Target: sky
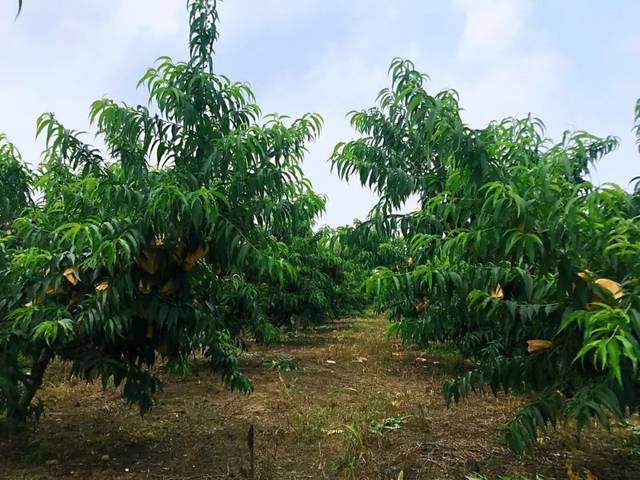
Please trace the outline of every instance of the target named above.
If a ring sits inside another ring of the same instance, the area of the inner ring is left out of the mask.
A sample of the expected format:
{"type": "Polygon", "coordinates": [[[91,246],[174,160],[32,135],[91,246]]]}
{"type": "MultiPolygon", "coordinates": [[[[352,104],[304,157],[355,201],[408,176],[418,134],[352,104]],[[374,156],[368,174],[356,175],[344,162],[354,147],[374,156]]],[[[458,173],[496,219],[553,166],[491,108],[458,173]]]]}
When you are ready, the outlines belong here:
{"type": "MultiPolygon", "coordinates": [[[[220,4],[220,39],[216,47],[215,71],[250,84],[264,113],[274,112],[296,116],[308,111],[322,114],[325,123],[320,138],[311,146],[303,167],[317,191],[328,196],[327,211],[320,221],[335,227],[366,216],[376,197],[355,181],[348,183],[332,174],[328,160],[336,143],[357,137],[346,116],[349,111],[372,107],[378,92],[389,84],[387,70],[393,57],[407,58],[431,78],[427,88],[433,93],[448,87],[458,91],[465,122],[478,129],[493,119],[531,114],[544,120],[549,137],[558,139],[564,130],[586,130],[598,135],[617,135],[622,147],[599,163],[591,178],[596,183],[613,181],[628,189],[630,179],[640,174],[640,159],[632,132],[634,103],[640,94],[640,2],[633,0],[393,0],[226,0],[220,4]]],[[[92,132],[87,118],[90,102],[105,96],[132,104],[146,103],[145,92],[135,86],[139,77],[161,54],[186,60],[188,27],[184,0],[26,0],[22,15],[14,22],[17,0],[0,0],[0,130],[19,148],[25,160],[37,165],[43,145],[35,136],[35,120],[42,112],[53,112],[69,128],[92,132]]]]}

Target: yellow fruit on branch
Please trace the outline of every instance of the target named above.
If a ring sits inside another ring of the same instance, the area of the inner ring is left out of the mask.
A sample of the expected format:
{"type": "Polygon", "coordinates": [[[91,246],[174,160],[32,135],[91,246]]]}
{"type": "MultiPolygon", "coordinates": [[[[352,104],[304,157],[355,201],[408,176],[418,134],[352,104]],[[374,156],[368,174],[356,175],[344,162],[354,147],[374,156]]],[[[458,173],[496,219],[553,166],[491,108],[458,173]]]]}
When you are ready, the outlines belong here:
{"type": "Polygon", "coordinates": [[[587,271],[577,272],[577,276],[581,278],[582,280],[587,281],[589,280],[591,273],[592,272],[587,271]]]}
{"type": "MultiPolygon", "coordinates": [[[[623,297],[624,293],[621,284],[611,279],[605,278],[596,278],[592,283],[601,289],[607,291],[616,301],[623,297]]],[[[586,282],[591,282],[593,277],[593,273],[587,270],[582,272],[577,273],[577,276],[586,282]]],[[[596,289],[596,293],[592,293],[591,300],[592,303],[605,303],[607,300],[600,295],[599,296],[596,289]]],[[[574,292],[576,288],[575,281],[572,284],[572,292],[574,292]]]]}
{"type": "Polygon", "coordinates": [[[63,273],[63,275],[68,282],[75,286],[78,284],[79,280],[78,276],[77,271],[75,268],[71,267],[66,269],[63,273]]]}
{"type": "Polygon", "coordinates": [[[500,299],[500,300],[504,299],[504,293],[501,284],[498,283],[491,293],[491,297],[495,299],[500,299]]]}
{"type": "Polygon", "coordinates": [[[427,297],[422,297],[422,298],[421,302],[417,304],[415,308],[417,313],[421,313],[425,311],[428,304],[428,300],[427,297]]]}
{"type": "MultiPolygon", "coordinates": [[[[612,295],[614,299],[619,300],[623,295],[622,285],[619,283],[613,280],[605,278],[597,278],[594,283],[603,289],[608,291],[612,295]]],[[[602,301],[602,299],[596,301],[596,298],[601,298],[596,295],[591,299],[595,302],[598,301],[602,301]]]]}
{"type": "Polygon", "coordinates": [[[95,290],[98,295],[105,291],[109,288],[109,284],[108,280],[103,280],[96,286],[95,290]]]}
{"type": "Polygon", "coordinates": [[[142,293],[146,295],[150,293],[151,291],[151,286],[149,282],[148,281],[140,280],[138,283],[138,290],[142,293]]]}
{"type": "Polygon", "coordinates": [[[527,352],[531,353],[548,349],[552,347],[553,343],[548,340],[533,339],[531,340],[527,340],[527,352]]]}
{"type": "Polygon", "coordinates": [[[153,240],[151,242],[151,246],[155,248],[159,248],[165,244],[165,236],[164,234],[160,234],[155,236],[153,240]]]}

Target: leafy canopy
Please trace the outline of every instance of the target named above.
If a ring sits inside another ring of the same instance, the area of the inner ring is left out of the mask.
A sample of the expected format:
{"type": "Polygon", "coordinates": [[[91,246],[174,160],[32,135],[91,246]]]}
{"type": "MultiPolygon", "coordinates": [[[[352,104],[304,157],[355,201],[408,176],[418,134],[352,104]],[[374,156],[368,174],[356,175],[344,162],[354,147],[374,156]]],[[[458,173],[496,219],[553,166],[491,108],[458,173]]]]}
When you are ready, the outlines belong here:
{"type": "Polygon", "coordinates": [[[0,286],[4,292],[0,302],[0,411],[20,421],[37,407],[31,403],[48,363],[56,357],[72,362],[74,374],[87,380],[101,378],[105,387],[111,379],[129,401],[148,411],[159,383],[150,368],[161,354],[172,365],[182,365],[193,352],[200,352],[231,387],[249,392],[252,383],[238,371],[237,349],[242,331],[254,328],[255,313],[250,311],[252,281],[282,282],[296,272],[281,256],[277,236],[291,229],[302,215],[316,216],[317,209],[299,210],[300,199],[314,195],[300,165],[308,142],[317,137],[322,118],[312,113],[293,120],[274,114],[263,116],[248,85],[213,72],[213,48],[218,35],[216,1],[189,0],[190,59],[182,63],[164,56],[140,78],[139,85],[149,92],[149,105],[132,106],[104,98],[91,105],[90,118],[107,148],[105,153],[84,142],[82,133],[65,127],[51,112],[40,116],[36,132],[46,140],[44,159],[36,172],[29,172],[10,143],[0,143],[0,178],[2,190],[12,192],[0,205],[0,223],[9,225],[0,240],[0,286]]]}
{"type": "Polygon", "coordinates": [[[447,402],[456,401],[486,385],[493,391],[535,391],[534,400],[518,412],[503,432],[510,447],[518,452],[535,439],[537,430],[564,420],[575,419],[579,430],[594,417],[607,427],[609,414],[620,417],[640,406],[637,366],[640,355],[640,307],[638,303],[640,228],[638,221],[638,198],[615,185],[595,186],[588,181],[589,166],[617,147],[616,137],[599,138],[586,132],[566,132],[557,144],[545,137],[542,121],[531,117],[493,122],[481,129],[472,129],[461,120],[457,93],[449,89],[432,95],[425,88],[426,77],[407,60],[395,59],[390,68],[392,87],[379,92],[377,108],[351,113],[351,122],[362,137],[337,146],[331,160],[341,178],[356,177],[379,194],[379,200],[362,231],[374,229],[404,238],[411,257],[404,269],[379,268],[367,281],[367,290],[377,297],[380,308],[388,310],[404,340],[421,344],[437,341],[454,342],[478,366],[443,385],[447,402]],[[411,196],[418,200],[419,209],[406,215],[395,213],[411,196]]]}

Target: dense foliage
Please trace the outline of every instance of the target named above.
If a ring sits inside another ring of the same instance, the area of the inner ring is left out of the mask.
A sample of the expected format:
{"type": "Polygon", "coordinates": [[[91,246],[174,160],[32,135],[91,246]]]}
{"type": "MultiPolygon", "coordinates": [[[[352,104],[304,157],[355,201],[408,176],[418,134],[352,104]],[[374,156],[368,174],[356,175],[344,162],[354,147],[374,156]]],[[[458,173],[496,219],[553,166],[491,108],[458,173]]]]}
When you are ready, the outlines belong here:
{"type": "Polygon", "coordinates": [[[0,183],[3,187],[2,197],[0,197],[0,229],[11,223],[30,202],[31,176],[27,167],[21,160],[20,155],[15,146],[8,141],[1,133],[0,136],[0,183]]]}
{"type": "Polygon", "coordinates": [[[47,139],[44,159],[36,173],[31,174],[21,162],[15,149],[3,139],[0,145],[0,177],[2,193],[0,223],[5,225],[0,248],[0,412],[19,422],[38,409],[32,402],[49,361],[57,357],[72,362],[75,376],[120,384],[127,400],[145,411],[151,407],[159,383],[150,368],[161,354],[172,364],[182,364],[191,353],[199,351],[233,388],[249,392],[252,383],[237,370],[238,337],[246,330],[258,330],[264,320],[260,308],[259,281],[276,286],[295,278],[297,272],[282,253],[282,236],[303,222],[309,228],[319,208],[299,209],[302,199],[314,197],[300,165],[307,143],[318,134],[322,120],[312,113],[292,121],[277,115],[262,116],[249,87],[212,72],[213,45],[217,37],[215,1],[190,0],[190,60],[177,63],[163,56],[138,82],[149,91],[149,107],[125,105],[104,98],[92,104],[90,118],[108,149],[108,155],[83,142],[80,133],[64,127],[52,114],[44,114],[38,121],[37,133],[47,139]]]}
{"type": "Polygon", "coordinates": [[[332,229],[325,227],[316,232],[309,229],[303,234],[293,235],[287,245],[284,258],[295,268],[296,275],[288,278],[283,285],[272,283],[265,287],[266,313],[271,323],[278,325],[290,325],[301,326],[333,319],[359,310],[364,307],[364,297],[360,289],[361,277],[358,270],[358,265],[349,258],[341,255],[334,249],[333,242],[336,234],[332,229]]]}
{"type": "MultiPolygon", "coordinates": [[[[336,146],[331,162],[341,178],[356,177],[380,196],[368,219],[347,227],[314,229],[326,201],[313,191],[300,166],[308,143],[319,134],[322,120],[312,113],[297,119],[262,114],[249,87],[212,72],[217,29],[216,0],[189,0],[190,59],[182,63],[163,56],[138,82],[149,92],[149,106],[131,106],[101,98],[90,107],[90,119],[108,150],[104,153],[83,141],[82,133],[65,128],[52,113],[40,116],[36,132],[47,140],[43,163],[33,172],[4,135],[0,140],[0,412],[19,424],[42,409],[33,399],[53,358],[69,361],[76,376],[120,387],[125,398],[144,412],[152,406],[159,383],[151,367],[162,357],[172,366],[183,367],[196,352],[208,361],[229,386],[248,393],[253,385],[238,369],[237,353],[247,333],[264,342],[277,339],[277,326],[307,324],[343,315],[367,305],[361,287],[394,322],[393,328],[407,343],[451,342],[468,358],[469,371],[444,383],[446,402],[457,402],[476,390],[531,392],[533,400],[519,410],[503,430],[508,446],[520,453],[546,426],[574,420],[579,431],[594,419],[608,427],[611,417],[622,418],[640,408],[640,260],[640,182],[632,194],[613,184],[595,186],[589,182],[589,167],[618,146],[616,137],[600,138],[583,131],[565,133],[557,144],[545,137],[543,122],[535,118],[508,118],[475,130],[462,122],[457,92],[448,89],[432,96],[425,88],[426,78],[408,61],[397,59],[390,65],[391,87],[380,92],[377,107],[351,114],[352,124],[362,137],[336,146]],[[411,200],[419,206],[411,213],[397,213],[411,200]]],[[[637,101],[634,127],[640,150],[640,105],[637,101]]]]}
{"type": "Polygon", "coordinates": [[[355,176],[378,193],[380,200],[372,212],[368,227],[404,235],[412,257],[402,272],[380,267],[367,282],[368,291],[376,295],[382,308],[388,310],[403,339],[421,344],[437,341],[454,342],[472,362],[471,370],[443,385],[447,402],[457,401],[473,391],[489,386],[492,391],[535,392],[534,400],[519,411],[503,431],[509,446],[518,452],[535,439],[538,430],[561,421],[576,420],[578,431],[594,417],[608,427],[609,416],[622,417],[640,407],[640,385],[637,368],[640,351],[640,262],[639,198],[615,185],[593,186],[588,180],[589,166],[618,146],[616,137],[599,138],[585,132],[566,132],[558,144],[545,138],[541,121],[531,117],[493,122],[483,129],[473,129],[462,122],[456,91],[446,90],[431,96],[425,88],[425,78],[409,61],[397,60],[391,66],[392,87],[379,93],[379,107],[351,114],[352,124],[363,137],[337,146],[332,161],[341,177],[355,176]],[[418,199],[419,209],[407,215],[393,213],[411,198],[418,199]]]}

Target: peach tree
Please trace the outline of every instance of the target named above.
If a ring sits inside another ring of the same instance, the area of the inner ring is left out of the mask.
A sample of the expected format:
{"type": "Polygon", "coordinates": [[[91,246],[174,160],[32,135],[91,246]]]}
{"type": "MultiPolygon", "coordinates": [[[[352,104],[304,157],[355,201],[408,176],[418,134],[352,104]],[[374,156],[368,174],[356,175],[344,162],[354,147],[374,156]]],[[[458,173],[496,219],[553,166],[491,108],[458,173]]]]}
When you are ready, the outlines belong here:
{"type": "Polygon", "coordinates": [[[18,423],[40,410],[34,398],[48,365],[55,357],[71,362],[74,375],[89,381],[96,379],[119,387],[127,401],[145,411],[152,406],[159,383],[151,368],[160,356],[178,367],[196,351],[221,375],[228,386],[247,392],[252,384],[238,369],[237,351],[241,332],[255,327],[254,284],[246,280],[282,282],[296,271],[283,259],[277,233],[289,229],[300,215],[295,206],[300,198],[310,194],[311,186],[300,168],[306,145],[319,133],[321,118],[311,113],[294,120],[276,115],[263,116],[249,87],[213,72],[213,48],[218,35],[216,5],[214,0],[189,0],[190,59],[180,63],[163,56],[138,82],[149,92],[149,105],[132,106],[107,99],[98,100],[90,108],[90,118],[106,148],[106,153],[84,142],[82,133],[66,128],[52,113],[40,116],[36,132],[47,141],[44,157],[36,172],[29,172],[20,161],[16,151],[5,142],[0,149],[0,178],[3,195],[0,213],[3,227],[0,248],[0,412],[18,423]]]}
{"type": "MultiPolygon", "coordinates": [[[[532,400],[517,411],[503,431],[507,444],[518,453],[534,441],[542,428],[573,420],[579,430],[594,419],[608,427],[611,417],[622,418],[640,407],[640,381],[638,371],[640,328],[640,229],[638,196],[611,184],[596,186],[589,182],[589,167],[619,144],[615,137],[600,138],[585,132],[566,132],[557,144],[545,137],[542,121],[531,117],[490,122],[485,128],[471,128],[461,120],[457,92],[448,89],[432,95],[425,88],[426,78],[409,61],[396,59],[389,68],[393,86],[380,92],[377,108],[351,113],[351,123],[362,137],[336,146],[332,161],[341,178],[356,177],[380,196],[365,226],[400,236],[406,241],[410,256],[404,269],[379,268],[367,281],[367,289],[377,297],[380,308],[388,311],[402,339],[422,345],[437,342],[452,342],[469,360],[468,371],[444,383],[446,402],[456,402],[476,390],[530,392],[532,400]],[[418,202],[417,210],[407,214],[396,213],[410,198],[418,202]]],[[[636,110],[636,125],[640,124],[640,103],[636,110]]]]}

